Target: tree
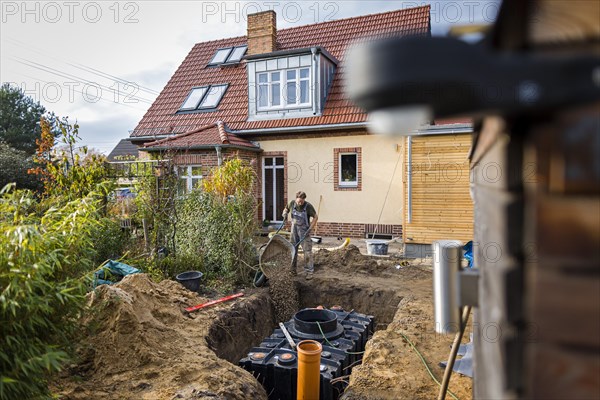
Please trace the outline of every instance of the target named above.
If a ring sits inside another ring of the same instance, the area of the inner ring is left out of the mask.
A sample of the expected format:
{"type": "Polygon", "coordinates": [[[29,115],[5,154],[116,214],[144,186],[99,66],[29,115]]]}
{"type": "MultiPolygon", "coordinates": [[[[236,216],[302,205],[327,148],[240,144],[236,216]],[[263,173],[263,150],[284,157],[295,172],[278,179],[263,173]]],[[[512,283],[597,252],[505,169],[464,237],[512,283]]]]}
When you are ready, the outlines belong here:
{"type": "Polygon", "coordinates": [[[19,88],[6,83],[0,87],[0,142],[4,142],[13,148],[24,151],[29,155],[33,155],[36,150],[36,140],[40,135],[41,132],[39,124],[41,117],[47,114],[46,110],[39,102],[35,102],[32,98],[28,96],[19,88]]]}
{"type": "Polygon", "coordinates": [[[106,196],[110,190],[110,184],[106,177],[105,156],[93,154],[88,156],[87,146],[78,151],[76,145],[80,139],[78,131],[79,127],[77,123],[71,125],[67,118],[59,119],[54,119],[55,125],[60,132],[60,140],[63,145],[63,150],[57,152],[51,122],[42,117],[40,121],[41,131],[40,138],[36,140],[37,148],[34,161],[38,166],[29,170],[30,174],[37,175],[43,182],[45,196],[62,196],[69,199],[83,198],[93,191],[100,191],[106,196]]]}
{"type": "Polygon", "coordinates": [[[23,151],[12,148],[8,144],[0,142],[0,188],[10,183],[14,182],[19,189],[28,189],[36,191],[41,190],[43,186],[40,180],[35,176],[27,173],[27,171],[35,166],[32,157],[23,151]]]}

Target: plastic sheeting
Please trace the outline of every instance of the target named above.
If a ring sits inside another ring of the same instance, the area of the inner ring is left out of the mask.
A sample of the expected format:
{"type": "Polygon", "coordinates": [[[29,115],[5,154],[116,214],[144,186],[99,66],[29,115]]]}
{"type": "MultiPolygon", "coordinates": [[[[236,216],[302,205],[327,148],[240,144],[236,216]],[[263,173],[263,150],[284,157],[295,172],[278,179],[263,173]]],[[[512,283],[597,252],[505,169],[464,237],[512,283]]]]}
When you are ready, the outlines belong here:
{"type": "Polygon", "coordinates": [[[117,261],[110,260],[105,264],[98,270],[94,274],[94,287],[103,284],[113,284],[121,280],[123,277],[132,274],[138,273],[142,272],[138,269],[117,261]]]}

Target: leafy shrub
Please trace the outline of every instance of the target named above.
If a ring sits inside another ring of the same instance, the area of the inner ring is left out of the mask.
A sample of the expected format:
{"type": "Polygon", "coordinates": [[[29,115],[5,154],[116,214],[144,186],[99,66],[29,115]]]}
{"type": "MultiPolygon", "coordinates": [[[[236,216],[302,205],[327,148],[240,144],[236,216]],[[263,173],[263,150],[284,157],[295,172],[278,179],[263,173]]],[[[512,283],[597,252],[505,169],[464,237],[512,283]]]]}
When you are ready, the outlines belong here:
{"type": "Polygon", "coordinates": [[[97,254],[92,245],[92,239],[101,225],[98,221],[98,201],[91,196],[70,202],[63,206],[42,210],[31,192],[9,190],[8,186],[0,192],[0,261],[0,399],[23,399],[49,397],[47,378],[49,374],[60,370],[69,357],[68,349],[71,335],[75,331],[76,317],[84,303],[85,285],[80,276],[93,269],[93,261],[97,254]]]}
{"type": "Polygon", "coordinates": [[[248,281],[252,272],[252,267],[257,263],[252,238],[257,226],[256,215],[256,200],[252,194],[255,171],[241,160],[236,158],[225,162],[222,166],[214,169],[209,177],[203,181],[203,190],[193,192],[177,204],[178,221],[175,236],[178,255],[203,255],[204,269],[207,279],[216,279],[224,282],[239,283],[248,281]]]}
{"type": "Polygon", "coordinates": [[[27,173],[28,169],[32,168],[34,165],[32,157],[25,152],[11,147],[4,143],[0,142],[0,188],[4,187],[7,184],[14,182],[19,189],[42,190],[42,183],[34,176],[27,173]]]}
{"type": "Polygon", "coordinates": [[[119,221],[109,218],[102,218],[92,241],[97,254],[94,258],[95,263],[99,264],[109,259],[117,259],[123,256],[124,250],[128,245],[130,238],[130,232],[122,230],[119,221]]]}

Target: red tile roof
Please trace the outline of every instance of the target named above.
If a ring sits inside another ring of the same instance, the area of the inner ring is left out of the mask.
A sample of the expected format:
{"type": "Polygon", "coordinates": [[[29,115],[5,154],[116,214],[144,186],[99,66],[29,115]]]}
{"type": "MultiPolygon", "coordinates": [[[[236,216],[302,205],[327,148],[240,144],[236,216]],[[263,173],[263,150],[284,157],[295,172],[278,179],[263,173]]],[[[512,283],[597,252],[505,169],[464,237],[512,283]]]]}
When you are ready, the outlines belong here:
{"type": "Polygon", "coordinates": [[[186,149],[202,147],[225,146],[223,147],[231,146],[242,147],[259,150],[259,147],[248,141],[226,131],[222,120],[218,122],[204,126],[194,130],[167,138],[151,142],[144,145],[144,149],[151,151],[161,149],[186,149]]]}
{"type": "Polygon", "coordinates": [[[219,48],[247,44],[246,36],[199,43],[195,45],[134,130],[131,136],[145,136],[187,132],[213,123],[218,120],[224,121],[229,129],[240,130],[319,125],[362,122],[366,121],[366,114],[348,99],[343,90],[343,82],[345,51],[350,43],[360,38],[385,37],[399,35],[430,35],[430,5],[327,22],[279,30],[277,36],[278,50],[288,50],[319,46],[323,47],[340,61],[322,115],[308,118],[291,118],[262,121],[248,121],[248,92],[247,73],[244,61],[239,65],[207,68],[206,66],[219,48]],[[215,112],[176,114],[192,87],[229,82],[229,87],[215,112]]]}

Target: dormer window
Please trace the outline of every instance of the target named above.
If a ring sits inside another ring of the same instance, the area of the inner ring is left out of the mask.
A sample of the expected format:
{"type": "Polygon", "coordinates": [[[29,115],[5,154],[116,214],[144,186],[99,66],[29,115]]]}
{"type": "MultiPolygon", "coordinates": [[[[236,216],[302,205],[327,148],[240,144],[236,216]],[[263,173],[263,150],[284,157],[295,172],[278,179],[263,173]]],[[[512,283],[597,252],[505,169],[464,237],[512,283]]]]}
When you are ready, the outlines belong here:
{"type": "Polygon", "coordinates": [[[289,108],[311,107],[311,100],[310,85],[311,77],[310,68],[298,68],[291,69],[257,73],[258,91],[257,105],[259,110],[263,110],[289,108]]]}
{"type": "Polygon", "coordinates": [[[241,46],[231,47],[220,49],[218,49],[212,59],[208,64],[208,66],[215,66],[225,64],[230,64],[239,63],[239,62],[245,54],[247,50],[246,44],[241,46]]]}
{"type": "Polygon", "coordinates": [[[193,88],[179,110],[179,112],[204,111],[215,111],[229,85],[227,84],[220,84],[218,85],[213,85],[197,87],[193,88]]]}
{"type": "Polygon", "coordinates": [[[249,120],[306,117],[321,115],[334,74],[336,62],[334,58],[323,49],[314,48],[291,51],[284,51],[261,55],[253,55],[247,57],[249,104],[249,120]]]}

